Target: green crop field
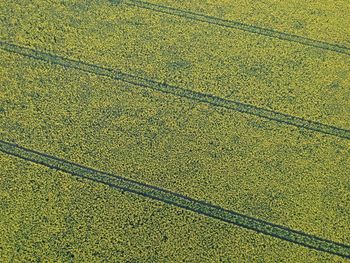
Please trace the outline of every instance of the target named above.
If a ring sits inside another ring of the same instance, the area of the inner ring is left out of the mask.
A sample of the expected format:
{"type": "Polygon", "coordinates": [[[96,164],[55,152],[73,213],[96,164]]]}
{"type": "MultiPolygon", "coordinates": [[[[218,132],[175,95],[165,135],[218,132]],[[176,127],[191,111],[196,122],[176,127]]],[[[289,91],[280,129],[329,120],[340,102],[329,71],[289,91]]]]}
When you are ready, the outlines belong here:
{"type": "Polygon", "coordinates": [[[309,2],[298,0],[286,2],[268,1],[172,1],[168,0],[56,1],[0,1],[0,82],[0,262],[347,262],[350,257],[350,21],[350,4],[347,0],[309,2]]]}

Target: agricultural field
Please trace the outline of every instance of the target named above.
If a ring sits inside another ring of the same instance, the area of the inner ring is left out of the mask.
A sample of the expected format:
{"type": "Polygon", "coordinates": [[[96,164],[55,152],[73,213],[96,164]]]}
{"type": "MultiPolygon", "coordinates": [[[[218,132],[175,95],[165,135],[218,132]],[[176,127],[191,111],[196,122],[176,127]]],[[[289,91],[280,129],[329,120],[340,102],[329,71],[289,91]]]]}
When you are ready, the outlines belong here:
{"type": "Polygon", "coordinates": [[[1,2],[0,78],[0,152],[0,262],[335,262],[349,262],[350,254],[350,31],[346,25],[350,23],[350,5],[346,0],[308,2],[296,0],[285,3],[269,0],[257,4],[253,1],[185,1],[151,0],[147,2],[134,0],[110,1],[24,1],[1,2]]]}

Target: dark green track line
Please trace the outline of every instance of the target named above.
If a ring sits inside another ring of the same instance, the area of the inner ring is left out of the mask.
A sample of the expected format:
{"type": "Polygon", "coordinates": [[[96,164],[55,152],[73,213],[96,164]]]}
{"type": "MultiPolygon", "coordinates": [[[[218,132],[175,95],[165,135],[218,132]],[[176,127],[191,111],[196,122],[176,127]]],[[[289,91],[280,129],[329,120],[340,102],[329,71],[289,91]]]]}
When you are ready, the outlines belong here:
{"type": "Polygon", "coordinates": [[[302,246],[336,255],[343,257],[350,258],[350,246],[324,239],[299,231],[251,217],[229,210],[173,192],[160,188],[111,174],[106,173],[39,152],[25,148],[15,144],[0,140],[0,151],[7,154],[38,164],[96,182],[101,183],[120,190],[125,191],[163,202],[181,208],[209,217],[245,228],[274,237],[298,244],[302,246]]]}
{"type": "Polygon", "coordinates": [[[121,72],[122,71],[116,69],[106,68],[96,65],[78,61],[52,54],[20,46],[2,41],[0,41],[0,48],[7,51],[35,59],[86,72],[118,80],[138,86],[181,97],[215,106],[224,108],[256,116],[270,120],[325,134],[347,139],[350,139],[350,130],[343,129],[338,127],[332,126],[275,111],[266,109],[236,101],[229,100],[212,95],[198,92],[159,82],[149,79],[121,72]]]}
{"type": "Polygon", "coordinates": [[[348,47],[330,43],[312,39],[305,37],[287,33],[278,31],[273,29],[261,27],[240,22],[231,20],[227,20],[216,17],[180,9],[142,1],[136,0],[122,0],[116,2],[124,3],[128,5],[150,10],[157,12],[176,16],[207,23],[224,27],[236,29],[252,33],[266,36],[291,42],[299,43],[300,44],[313,47],[331,51],[347,55],[350,55],[350,48],[348,47]]]}

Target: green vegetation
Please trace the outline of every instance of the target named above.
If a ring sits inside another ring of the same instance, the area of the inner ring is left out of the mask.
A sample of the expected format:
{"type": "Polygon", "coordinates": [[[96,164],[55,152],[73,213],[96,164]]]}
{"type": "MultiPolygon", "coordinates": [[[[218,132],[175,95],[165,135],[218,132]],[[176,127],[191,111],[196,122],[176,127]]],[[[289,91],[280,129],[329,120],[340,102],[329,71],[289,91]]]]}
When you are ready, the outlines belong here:
{"type": "MultiPolygon", "coordinates": [[[[147,0],[147,2],[160,5],[204,14],[224,19],[237,21],[243,23],[297,35],[316,40],[331,43],[350,48],[350,29],[348,25],[350,24],[349,9],[349,2],[346,0],[339,0],[335,1],[331,0],[313,1],[294,0],[292,1],[271,1],[237,0],[233,1],[227,0],[210,0],[206,1],[190,0],[180,0],[176,1],[168,0],[147,0]]],[[[137,3],[142,2],[137,0],[123,0],[123,2],[131,3],[135,2],[137,3]]]]}
{"type": "Polygon", "coordinates": [[[5,82],[2,103],[4,117],[1,124],[3,140],[12,141],[29,148],[39,150],[78,163],[171,190],[201,200],[205,200],[222,207],[339,242],[350,243],[347,225],[349,194],[347,189],[350,152],[347,140],[285,125],[229,110],[215,107],[183,98],[161,93],[104,77],[38,61],[3,51],[2,57],[5,67],[2,74],[5,82]]]}
{"type": "Polygon", "coordinates": [[[68,173],[72,175],[91,180],[97,183],[101,183],[119,190],[128,192],[159,201],[203,215],[258,232],[321,251],[324,251],[329,253],[346,257],[350,257],[350,246],[339,244],[304,233],[266,222],[237,213],[233,211],[225,210],[220,207],[184,196],[174,192],[152,186],[111,174],[106,173],[52,156],[25,148],[11,143],[0,141],[0,150],[4,153],[18,157],[24,160],[33,162],[37,164],[41,164],[53,169],[68,173]]]}
{"type": "Polygon", "coordinates": [[[350,66],[350,56],[290,42],[238,30],[229,29],[218,26],[160,13],[123,4],[116,4],[109,1],[65,2],[20,1],[8,3],[3,7],[3,13],[10,14],[4,18],[2,34],[7,41],[87,62],[111,68],[116,68],[125,72],[171,84],[181,87],[230,99],[336,126],[346,129],[350,129],[350,66]]]}
{"type": "Polygon", "coordinates": [[[253,115],[276,122],[284,123],[284,124],[335,136],[342,138],[350,139],[350,130],[346,130],[341,128],[316,122],[270,110],[261,108],[256,106],[240,102],[229,100],[208,94],[194,91],[144,78],[119,71],[112,68],[107,68],[83,62],[44,52],[4,42],[0,42],[0,47],[7,52],[18,54],[38,60],[80,70],[80,71],[87,72],[97,75],[111,78],[116,80],[120,80],[126,83],[132,84],[139,87],[152,89],[160,92],[173,95],[191,100],[208,104],[212,106],[219,107],[253,115]]]}
{"type": "Polygon", "coordinates": [[[342,258],[331,254],[349,255],[350,177],[350,77],[349,32],[333,13],[334,8],[339,8],[339,18],[345,15],[346,2],[341,0],[332,7],[325,2],[284,4],[272,1],[256,4],[237,1],[238,9],[229,1],[150,1],[153,3],[232,20],[300,35],[299,42],[208,23],[132,5],[133,0],[117,1],[25,1],[1,2],[0,50],[0,206],[0,252],[0,261],[66,261],[179,262],[183,261],[194,262],[341,262],[342,258]],[[16,147],[9,151],[7,141],[66,160],[57,164],[48,157],[30,155],[16,147]],[[307,38],[327,42],[323,47],[302,42],[307,38]],[[137,188],[141,183],[170,191],[165,195],[160,189],[137,188]],[[281,233],[292,236],[289,241],[305,240],[298,245],[284,240],[281,233]],[[71,162],[102,171],[96,172],[65,163],[71,162]],[[121,177],[118,179],[105,177],[106,173],[121,177]],[[184,204],[177,194],[188,197],[184,204]],[[295,6],[302,7],[302,11],[293,13],[295,6]],[[30,159],[42,164],[33,164],[30,159]]]}
{"type": "Polygon", "coordinates": [[[319,262],[342,262],[339,257],[320,252],[316,252],[288,242],[259,234],[165,204],[124,192],[117,191],[103,185],[76,178],[70,175],[12,157],[0,153],[0,194],[1,198],[0,231],[0,256],[3,262],[74,262],[98,262],[107,261],[142,262],[167,261],[207,262],[258,261],[275,261],[294,262],[298,261],[319,262]]]}
{"type": "MultiPolygon", "coordinates": [[[[211,16],[207,14],[203,14],[169,6],[136,0],[126,0],[122,2],[128,5],[150,10],[161,13],[181,17],[192,20],[199,21],[215,25],[233,29],[236,29],[252,33],[266,36],[283,40],[297,43],[308,46],[319,48],[326,50],[330,50],[334,52],[350,55],[350,48],[338,44],[334,44],[305,37],[288,33],[288,32],[279,31],[272,28],[268,28],[250,24],[244,23],[237,21],[225,19],[218,17],[211,16]]],[[[227,8],[228,10],[231,8],[227,8]]]]}

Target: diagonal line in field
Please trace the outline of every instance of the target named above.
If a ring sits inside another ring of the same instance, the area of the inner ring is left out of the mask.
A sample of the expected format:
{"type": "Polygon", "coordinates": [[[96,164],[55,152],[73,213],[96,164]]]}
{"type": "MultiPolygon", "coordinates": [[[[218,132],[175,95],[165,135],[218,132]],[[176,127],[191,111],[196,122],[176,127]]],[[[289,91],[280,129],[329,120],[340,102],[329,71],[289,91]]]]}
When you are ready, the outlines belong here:
{"type": "Polygon", "coordinates": [[[90,168],[33,150],[31,150],[15,144],[0,140],[0,152],[14,156],[38,164],[79,177],[99,183],[124,191],[132,193],[156,200],[187,210],[231,224],[235,225],[287,241],[298,244],[302,246],[336,255],[343,257],[350,258],[350,246],[338,243],[299,231],[248,216],[208,203],[201,201],[164,189],[122,177],[100,171],[90,168]]]}
{"type": "Polygon", "coordinates": [[[198,92],[149,79],[126,73],[116,69],[102,67],[94,64],[91,64],[40,51],[17,45],[5,42],[0,40],[0,48],[7,51],[35,59],[59,65],[65,67],[72,68],[97,75],[104,76],[142,87],[184,98],[200,102],[206,103],[213,106],[220,107],[252,115],[277,122],[321,133],[335,136],[341,138],[350,139],[350,130],[345,129],[309,120],[275,111],[236,101],[229,100],[209,94],[198,92]]]}
{"type": "Polygon", "coordinates": [[[220,26],[244,31],[269,37],[296,43],[317,48],[331,51],[347,55],[350,55],[350,48],[348,47],[322,41],[316,40],[301,36],[284,32],[278,31],[274,29],[266,28],[248,24],[237,21],[224,19],[194,12],[171,7],[137,0],[124,0],[120,2],[130,6],[140,7],[138,8],[146,9],[157,12],[176,16],[181,17],[192,20],[199,21],[211,24],[220,26]]]}

